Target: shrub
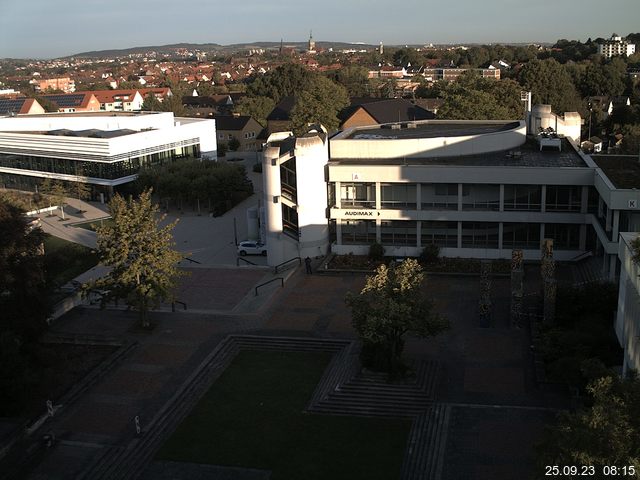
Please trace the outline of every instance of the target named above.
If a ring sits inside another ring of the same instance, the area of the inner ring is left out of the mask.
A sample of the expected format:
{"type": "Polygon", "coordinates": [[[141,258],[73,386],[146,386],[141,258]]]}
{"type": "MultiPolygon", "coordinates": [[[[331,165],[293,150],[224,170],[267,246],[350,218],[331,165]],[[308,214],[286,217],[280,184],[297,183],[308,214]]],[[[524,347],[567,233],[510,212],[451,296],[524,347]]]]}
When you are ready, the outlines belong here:
{"type": "Polygon", "coordinates": [[[435,263],[438,261],[440,253],[440,247],[432,243],[425,246],[422,251],[420,255],[419,259],[422,264],[427,265],[435,263]]]}
{"type": "Polygon", "coordinates": [[[378,261],[383,259],[385,251],[383,245],[382,245],[378,243],[374,243],[370,245],[369,253],[369,257],[371,260],[378,261]]]}

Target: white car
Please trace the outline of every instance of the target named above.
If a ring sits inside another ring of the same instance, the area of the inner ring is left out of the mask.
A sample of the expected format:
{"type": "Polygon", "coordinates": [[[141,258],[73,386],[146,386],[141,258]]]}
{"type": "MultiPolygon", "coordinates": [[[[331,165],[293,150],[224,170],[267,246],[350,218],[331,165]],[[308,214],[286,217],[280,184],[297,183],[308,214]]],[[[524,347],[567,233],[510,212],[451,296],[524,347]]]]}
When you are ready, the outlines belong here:
{"type": "Polygon", "coordinates": [[[237,251],[239,255],[244,256],[250,254],[266,256],[267,254],[267,248],[264,244],[254,241],[244,241],[239,243],[237,247],[237,251]]]}

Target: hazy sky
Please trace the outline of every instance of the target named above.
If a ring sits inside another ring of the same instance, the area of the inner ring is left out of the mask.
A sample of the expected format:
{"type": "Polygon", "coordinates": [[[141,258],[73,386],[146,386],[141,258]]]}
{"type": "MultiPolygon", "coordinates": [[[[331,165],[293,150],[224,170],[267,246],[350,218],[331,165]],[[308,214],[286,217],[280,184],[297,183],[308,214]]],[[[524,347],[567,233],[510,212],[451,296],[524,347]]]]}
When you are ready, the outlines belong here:
{"type": "Polygon", "coordinates": [[[396,44],[454,43],[552,42],[561,38],[585,40],[589,37],[608,37],[614,32],[623,36],[640,30],[640,0],[457,0],[314,0],[57,0],[0,0],[0,57],[26,58],[52,58],[86,51],[183,42],[228,44],[256,41],[306,41],[312,29],[315,40],[396,44]]]}

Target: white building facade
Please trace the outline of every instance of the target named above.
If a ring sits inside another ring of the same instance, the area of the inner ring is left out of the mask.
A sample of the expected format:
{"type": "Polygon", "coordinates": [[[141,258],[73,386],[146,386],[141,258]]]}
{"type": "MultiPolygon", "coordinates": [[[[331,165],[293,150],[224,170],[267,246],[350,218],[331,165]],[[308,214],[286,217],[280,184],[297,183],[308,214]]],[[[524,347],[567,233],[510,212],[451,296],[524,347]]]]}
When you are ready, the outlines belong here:
{"type": "Polygon", "coordinates": [[[265,175],[269,264],[274,265],[293,257],[293,252],[323,254],[329,251],[339,254],[367,254],[372,243],[382,243],[388,256],[417,256],[427,244],[440,246],[442,255],[467,258],[510,258],[512,249],[522,249],[526,259],[539,259],[541,241],[546,238],[554,239],[554,255],[557,260],[571,260],[591,251],[601,257],[603,274],[613,279],[617,272],[618,232],[640,230],[640,190],[616,188],[595,161],[577,149],[574,140],[579,140],[580,117],[576,114],[554,115],[544,106],[531,111],[537,134],[528,134],[525,121],[424,121],[349,129],[331,138],[328,151],[314,143],[312,157],[306,150],[312,147],[290,136],[285,141],[267,143],[263,171],[295,161],[297,173],[307,160],[318,167],[311,174],[295,176],[296,192],[310,193],[287,200],[284,192],[291,183],[282,179],[284,169],[265,175]],[[310,208],[314,211],[314,217],[304,221],[294,216],[310,208]],[[304,231],[312,225],[314,234],[311,239],[305,239],[304,231]],[[276,207],[273,198],[284,198],[283,205],[276,207]],[[274,250],[281,252],[271,259],[274,250]]]}
{"type": "Polygon", "coordinates": [[[616,318],[615,329],[619,342],[624,351],[623,376],[632,370],[640,371],[640,266],[633,261],[632,241],[640,236],[636,233],[622,233],[618,253],[621,264],[619,286],[618,309],[616,318]]]}
{"type": "Polygon", "coordinates": [[[598,53],[602,55],[606,58],[610,58],[614,56],[632,56],[635,52],[635,44],[630,43],[621,37],[615,34],[613,34],[610,38],[603,43],[598,45],[598,53]]]}
{"type": "Polygon", "coordinates": [[[174,117],[170,112],[127,113],[111,114],[97,112],[78,114],[46,114],[0,118],[0,187],[34,191],[43,179],[48,178],[69,182],[83,182],[92,186],[94,199],[100,194],[109,198],[116,187],[134,181],[140,168],[190,158],[217,159],[215,121],[174,117]]]}

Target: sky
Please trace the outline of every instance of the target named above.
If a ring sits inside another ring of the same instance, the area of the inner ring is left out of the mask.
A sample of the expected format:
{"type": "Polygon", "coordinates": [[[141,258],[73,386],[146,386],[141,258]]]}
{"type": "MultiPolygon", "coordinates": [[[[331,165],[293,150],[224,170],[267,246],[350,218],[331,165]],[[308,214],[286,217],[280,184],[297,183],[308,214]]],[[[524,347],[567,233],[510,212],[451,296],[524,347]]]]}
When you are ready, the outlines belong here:
{"type": "Polygon", "coordinates": [[[294,42],[307,41],[311,30],[316,41],[360,42],[391,45],[441,43],[521,43],[554,42],[561,38],[584,41],[588,38],[609,37],[613,32],[623,35],[640,31],[640,0],[480,0],[437,1],[429,0],[191,0],[0,0],[0,58],[54,58],[87,51],[182,43],[208,43],[229,44],[259,41],[294,42]]]}

